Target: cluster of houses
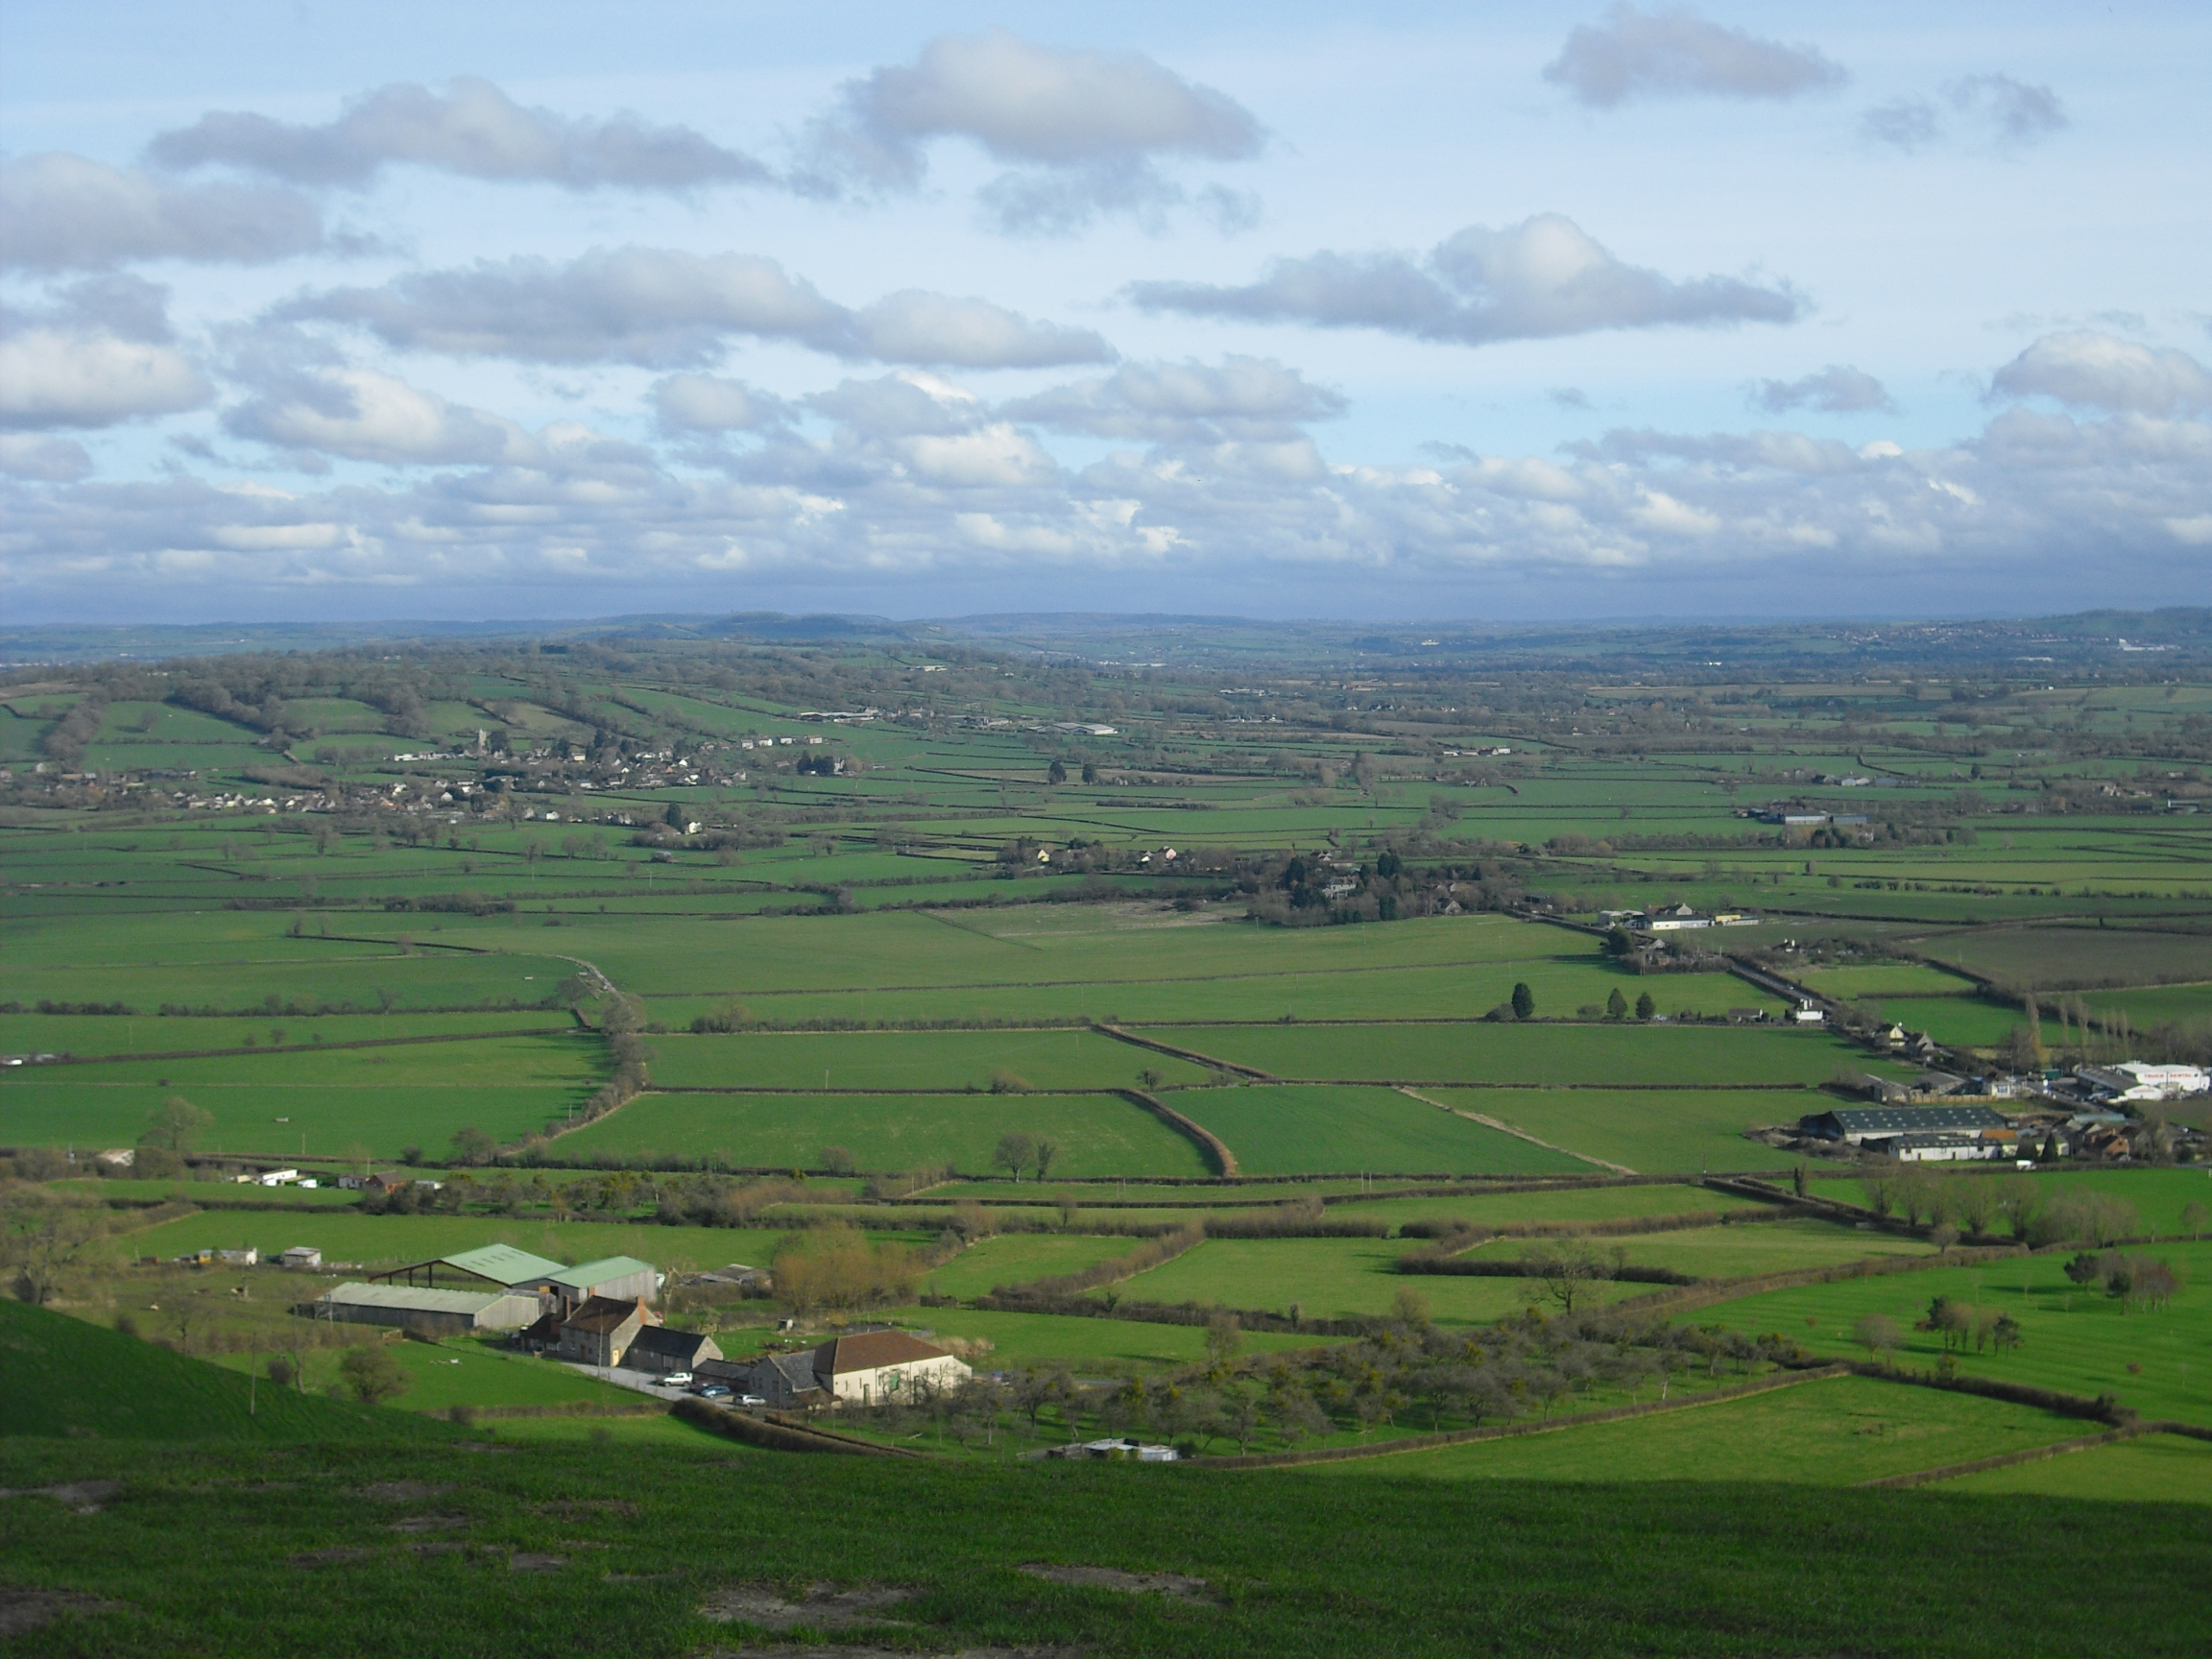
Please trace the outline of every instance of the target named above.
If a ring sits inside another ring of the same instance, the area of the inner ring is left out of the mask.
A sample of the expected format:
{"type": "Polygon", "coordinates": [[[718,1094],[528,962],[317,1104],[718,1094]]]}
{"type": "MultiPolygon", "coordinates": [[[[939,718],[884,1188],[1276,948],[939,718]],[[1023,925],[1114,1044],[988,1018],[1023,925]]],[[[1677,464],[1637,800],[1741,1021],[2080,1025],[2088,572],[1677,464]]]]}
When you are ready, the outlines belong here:
{"type": "Polygon", "coordinates": [[[1642,910],[1607,910],[1599,913],[1599,922],[1602,926],[1656,933],[1700,930],[1719,926],[1758,926],[1763,919],[1757,914],[1740,910],[1722,910],[1708,914],[1699,912],[1686,902],[1674,905],[1663,905],[1642,910]]]}
{"type": "MultiPolygon", "coordinates": [[[[517,1348],[566,1362],[609,1371],[618,1368],[689,1386],[705,1395],[775,1407],[804,1408],[846,1403],[877,1405],[954,1388],[974,1374],[960,1358],[903,1331],[886,1328],[843,1333],[809,1350],[732,1362],[709,1334],[671,1329],[654,1308],[666,1278],[650,1263],[623,1255],[568,1266],[507,1245],[492,1245],[417,1262],[332,1287],[309,1306],[314,1315],[330,1320],[401,1327],[432,1337],[507,1332],[517,1348]]],[[[748,1270],[733,1266],[722,1277],[742,1277],[748,1270]]]]}

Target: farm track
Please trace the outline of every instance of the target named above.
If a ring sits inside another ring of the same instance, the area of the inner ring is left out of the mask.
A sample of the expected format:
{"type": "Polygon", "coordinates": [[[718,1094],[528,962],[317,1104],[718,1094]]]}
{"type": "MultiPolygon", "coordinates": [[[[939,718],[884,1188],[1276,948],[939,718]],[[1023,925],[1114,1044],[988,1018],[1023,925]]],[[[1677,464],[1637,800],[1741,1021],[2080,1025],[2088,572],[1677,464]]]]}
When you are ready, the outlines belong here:
{"type": "Polygon", "coordinates": [[[1257,1082],[1276,1082],[1281,1080],[1264,1071],[1138,1035],[1116,1025],[1101,1023],[1094,1025],[1095,1030],[1136,1046],[1200,1064],[1257,1082]]]}

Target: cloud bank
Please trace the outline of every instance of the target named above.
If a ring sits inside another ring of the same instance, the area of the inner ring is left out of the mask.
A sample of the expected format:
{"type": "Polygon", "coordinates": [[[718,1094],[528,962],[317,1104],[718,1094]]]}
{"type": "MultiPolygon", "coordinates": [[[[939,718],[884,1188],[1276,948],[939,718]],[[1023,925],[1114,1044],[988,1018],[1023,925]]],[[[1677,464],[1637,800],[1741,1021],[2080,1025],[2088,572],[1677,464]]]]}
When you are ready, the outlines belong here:
{"type": "Polygon", "coordinates": [[[33,272],[105,270],[132,261],[171,259],[207,263],[262,264],[316,251],[325,246],[323,223],[314,204],[292,190],[228,185],[194,185],[51,151],[0,164],[0,266],[33,272]]]}
{"type": "Polygon", "coordinates": [[[1623,3],[1610,9],[1602,25],[1576,25],[1556,59],[1545,67],[1542,75],[1587,108],[1611,108],[1641,99],[1705,96],[1783,100],[1838,87],[1849,78],[1844,70],[1811,45],[1791,46],[1702,19],[1684,9],[1647,14],[1623,3]]]}

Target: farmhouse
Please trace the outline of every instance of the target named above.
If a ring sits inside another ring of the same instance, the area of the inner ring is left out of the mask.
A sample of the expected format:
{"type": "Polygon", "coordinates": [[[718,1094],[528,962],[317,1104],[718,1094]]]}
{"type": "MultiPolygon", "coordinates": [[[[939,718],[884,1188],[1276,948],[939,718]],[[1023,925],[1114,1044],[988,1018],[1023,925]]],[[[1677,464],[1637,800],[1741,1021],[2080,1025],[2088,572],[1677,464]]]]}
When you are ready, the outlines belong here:
{"type": "Polygon", "coordinates": [[[869,1404],[890,1400],[902,1393],[952,1388],[973,1376],[972,1368],[954,1357],[902,1331],[884,1330],[835,1338],[814,1350],[811,1366],[819,1386],[836,1399],[869,1404]]]}
{"type": "Polygon", "coordinates": [[[2008,1120],[1985,1105],[1885,1105],[1864,1107],[1841,1107],[1799,1118],[1799,1129],[1805,1135],[1860,1146],[1869,1140],[1905,1134],[1958,1133],[2008,1128],[2008,1120]]]}
{"type": "Polygon", "coordinates": [[[643,1329],[660,1321],[640,1298],[594,1297],[589,1299],[560,1322],[556,1351],[560,1359],[606,1368],[620,1364],[643,1329]]]}
{"type": "Polygon", "coordinates": [[[504,1290],[477,1291],[428,1288],[388,1284],[347,1283],[330,1289],[308,1307],[313,1315],[329,1320],[401,1327],[440,1336],[519,1329],[536,1316],[539,1305],[535,1296],[504,1290]]]}

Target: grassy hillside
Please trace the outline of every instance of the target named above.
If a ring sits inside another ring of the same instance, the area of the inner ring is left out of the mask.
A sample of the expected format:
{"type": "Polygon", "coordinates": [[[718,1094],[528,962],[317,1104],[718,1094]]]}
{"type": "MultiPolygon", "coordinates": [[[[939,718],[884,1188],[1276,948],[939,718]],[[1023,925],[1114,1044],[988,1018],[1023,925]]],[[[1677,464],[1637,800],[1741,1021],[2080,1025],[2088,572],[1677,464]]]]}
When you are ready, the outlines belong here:
{"type": "Polygon", "coordinates": [[[280,1389],[264,1381],[255,1385],[236,1372],[177,1355],[155,1344],[9,1299],[0,1302],[0,1435],[172,1441],[214,1439],[293,1443],[337,1441],[444,1440],[449,1431],[401,1413],[280,1389]]]}

